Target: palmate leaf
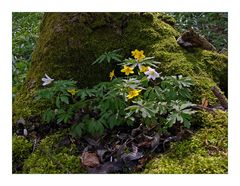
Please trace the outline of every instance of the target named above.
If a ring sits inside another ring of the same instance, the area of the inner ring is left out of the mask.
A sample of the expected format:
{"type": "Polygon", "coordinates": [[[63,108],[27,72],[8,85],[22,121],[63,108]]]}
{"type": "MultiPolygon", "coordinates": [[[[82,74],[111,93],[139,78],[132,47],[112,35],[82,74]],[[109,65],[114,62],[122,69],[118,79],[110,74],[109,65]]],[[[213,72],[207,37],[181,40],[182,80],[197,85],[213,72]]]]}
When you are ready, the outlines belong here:
{"type": "Polygon", "coordinates": [[[56,103],[55,103],[58,109],[60,108],[60,98],[61,97],[57,96],[56,101],[56,103]]]}
{"type": "Polygon", "coordinates": [[[49,123],[55,118],[55,114],[54,111],[50,110],[52,109],[47,109],[43,114],[43,120],[47,122],[48,123],[49,123]]]}
{"type": "Polygon", "coordinates": [[[196,104],[192,104],[191,102],[187,102],[182,104],[181,103],[180,110],[185,110],[183,109],[189,108],[195,105],[196,104]]]}
{"type": "Polygon", "coordinates": [[[92,65],[96,64],[97,63],[99,64],[104,62],[105,60],[108,64],[109,63],[113,60],[114,61],[121,62],[121,60],[122,56],[119,54],[117,53],[122,49],[116,49],[118,50],[109,51],[111,52],[106,52],[103,54],[92,63],[92,65]]]}
{"type": "Polygon", "coordinates": [[[90,133],[92,135],[97,135],[95,134],[102,135],[104,131],[104,127],[102,123],[101,124],[101,120],[96,120],[93,118],[89,119],[85,121],[86,128],[89,134],[90,133]]]}
{"type": "Polygon", "coordinates": [[[65,90],[69,88],[75,87],[77,82],[72,80],[60,80],[52,82],[54,83],[54,85],[55,89],[59,91],[60,90],[65,90]]]}
{"type": "Polygon", "coordinates": [[[62,122],[67,123],[72,117],[74,113],[71,109],[69,109],[66,111],[63,109],[59,109],[57,112],[56,116],[57,118],[57,124],[60,124],[62,122]]]}
{"type": "Polygon", "coordinates": [[[168,107],[167,102],[160,102],[156,105],[158,105],[158,112],[161,114],[159,115],[166,114],[168,110],[168,107]]]}
{"type": "Polygon", "coordinates": [[[184,120],[184,124],[183,122],[184,126],[184,127],[189,128],[190,128],[191,124],[189,120],[184,120]]]}
{"type": "Polygon", "coordinates": [[[70,131],[73,136],[76,137],[81,137],[83,132],[82,130],[81,123],[77,124],[76,124],[71,127],[71,131],[70,131]]]}
{"type": "Polygon", "coordinates": [[[170,114],[167,118],[166,126],[170,128],[171,127],[176,123],[177,119],[177,115],[175,114],[170,114]]]}
{"type": "Polygon", "coordinates": [[[69,104],[69,98],[66,96],[61,96],[60,99],[61,101],[67,104],[69,104]]]}
{"type": "Polygon", "coordinates": [[[55,93],[54,92],[53,88],[45,88],[47,89],[42,89],[38,91],[35,99],[37,100],[42,99],[52,99],[55,93]]]}

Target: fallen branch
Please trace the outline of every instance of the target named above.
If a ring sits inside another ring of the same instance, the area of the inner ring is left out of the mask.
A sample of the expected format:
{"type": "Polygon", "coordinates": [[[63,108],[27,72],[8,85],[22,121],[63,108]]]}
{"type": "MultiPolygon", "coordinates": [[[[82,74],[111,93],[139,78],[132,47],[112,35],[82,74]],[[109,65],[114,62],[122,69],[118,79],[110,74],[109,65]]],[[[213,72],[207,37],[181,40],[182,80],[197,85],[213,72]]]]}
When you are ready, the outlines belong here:
{"type": "Polygon", "coordinates": [[[215,108],[211,108],[200,105],[195,105],[190,107],[194,110],[205,110],[212,113],[215,113],[215,108]]]}
{"type": "Polygon", "coordinates": [[[220,91],[216,86],[212,86],[214,87],[211,87],[211,89],[214,94],[218,99],[222,107],[224,107],[227,111],[228,107],[228,103],[227,99],[220,91]]]}

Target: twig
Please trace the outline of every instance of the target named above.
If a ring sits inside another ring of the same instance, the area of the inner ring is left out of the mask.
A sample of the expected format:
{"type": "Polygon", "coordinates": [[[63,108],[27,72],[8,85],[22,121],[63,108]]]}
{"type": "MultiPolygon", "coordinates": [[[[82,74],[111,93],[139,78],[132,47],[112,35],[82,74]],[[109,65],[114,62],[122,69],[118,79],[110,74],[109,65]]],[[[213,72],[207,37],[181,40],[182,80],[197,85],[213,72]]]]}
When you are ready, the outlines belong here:
{"type": "Polygon", "coordinates": [[[215,113],[214,108],[211,108],[200,105],[194,105],[196,106],[191,106],[192,109],[197,110],[205,110],[212,113],[215,113]]]}
{"type": "Polygon", "coordinates": [[[228,103],[227,99],[220,91],[216,86],[212,86],[214,87],[211,87],[211,89],[214,94],[218,99],[220,103],[222,106],[223,107],[227,110],[228,108],[228,103]]]}

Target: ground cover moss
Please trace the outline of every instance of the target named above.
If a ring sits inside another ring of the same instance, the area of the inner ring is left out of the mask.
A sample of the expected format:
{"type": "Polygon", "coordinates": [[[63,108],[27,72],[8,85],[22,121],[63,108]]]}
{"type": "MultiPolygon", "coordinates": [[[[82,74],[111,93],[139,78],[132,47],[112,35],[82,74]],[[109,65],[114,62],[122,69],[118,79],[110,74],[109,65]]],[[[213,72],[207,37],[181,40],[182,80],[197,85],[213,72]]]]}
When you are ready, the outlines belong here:
{"type": "Polygon", "coordinates": [[[224,174],[228,172],[228,167],[227,148],[228,144],[227,139],[227,113],[222,111],[218,111],[214,114],[210,114],[205,112],[198,113],[198,117],[201,123],[198,123],[203,127],[199,130],[189,139],[184,140],[179,142],[172,143],[171,146],[170,151],[155,158],[150,161],[146,166],[144,173],[163,174],[215,174],[217,173],[224,174]]]}
{"type": "Polygon", "coordinates": [[[27,159],[31,152],[32,148],[32,143],[29,141],[23,136],[21,136],[13,135],[12,142],[12,169],[13,173],[18,173],[22,168],[24,160],[27,159]]]}
{"type": "Polygon", "coordinates": [[[67,133],[65,132],[56,132],[58,133],[48,136],[42,140],[41,141],[39,145],[36,149],[24,162],[23,169],[23,173],[34,174],[55,174],[72,173],[70,174],[79,173],[85,173],[85,170],[81,167],[80,157],[77,153],[77,149],[75,145],[71,144],[64,144],[64,140],[66,140],[67,133]]]}

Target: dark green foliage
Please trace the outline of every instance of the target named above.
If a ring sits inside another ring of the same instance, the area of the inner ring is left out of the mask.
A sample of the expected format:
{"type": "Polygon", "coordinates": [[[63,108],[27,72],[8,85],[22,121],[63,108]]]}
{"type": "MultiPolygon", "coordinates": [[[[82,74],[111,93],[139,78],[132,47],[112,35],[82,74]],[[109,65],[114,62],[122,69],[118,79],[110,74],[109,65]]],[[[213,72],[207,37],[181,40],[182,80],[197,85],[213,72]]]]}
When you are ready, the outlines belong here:
{"type": "Polygon", "coordinates": [[[68,91],[73,90],[75,93],[76,81],[66,80],[61,80],[59,81],[54,81],[53,84],[54,84],[52,87],[39,90],[36,97],[37,100],[42,99],[52,103],[52,107],[55,109],[48,108],[43,114],[43,120],[47,122],[48,123],[52,121],[56,118],[58,124],[62,122],[67,123],[72,117],[74,113],[75,105],[73,106],[68,106],[71,100],[72,102],[73,96],[73,95],[68,91]]]}
{"type": "Polygon", "coordinates": [[[103,61],[107,61],[109,63],[112,61],[121,62],[121,60],[122,56],[119,54],[117,53],[122,49],[116,49],[118,50],[109,51],[111,52],[106,52],[103,54],[92,63],[93,64],[99,63],[98,64],[105,62],[103,61]]]}
{"type": "Polygon", "coordinates": [[[12,14],[12,64],[13,72],[13,96],[14,98],[18,90],[22,85],[24,80],[25,79],[27,70],[30,64],[31,58],[31,54],[36,43],[36,41],[38,37],[40,21],[41,21],[43,14],[41,13],[18,13],[16,12],[12,14]]]}
{"type": "MultiPolygon", "coordinates": [[[[158,122],[158,129],[165,131],[177,123],[183,124],[183,126],[189,128],[191,116],[194,112],[190,109],[193,104],[190,101],[190,87],[192,84],[191,78],[185,77],[180,76],[182,75],[161,77],[161,81],[151,81],[148,75],[142,72],[138,65],[147,65],[158,68],[156,65],[160,63],[155,61],[150,57],[145,57],[145,55],[139,63],[138,60],[130,58],[119,64],[124,68],[131,65],[132,69],[137,68],[137,75],[128,76],[123,78],[114,78],[113,81],[100,83],[91,89],[76,89],[76,82],[64,80],[54,81],[52,87],[43,89],[38,91],[37,99],[46,99],[49,101],[53,101],[52,108],[48,108],[43,115],[43,119],[48,123],[52,121],[59,123],[69,123],[72,121],[71,133],[75,136],[81,136],[86,133],[95,136],[102,135],[106,129],[112,129],[117,126],[125,124],[131,125],[135,122],[136,118],[140,119],[142,123],[147,124],[151,120],[157,120],[160,118],[166,122],[158,122]],[[138,96],[141,91],[145,91],[144,96],[138,96]]],[[[144,51],[135,50],[137,58],[144,51]]],[[[159,74],[153,69],[147,66],[147,69],[157,74],[159,79],[159,74]]],[[[104,61],[109,63],[110,61],[104,61]]]]}
{"type": "Polygon", "coordinates": [[[125,109],[127,112],[126,117],[134,120],[133,115],[135,113],[140,114],[144,118],[162,118],[166,123],[160,123],[160,127],[164,131],[169,128],[170,128],[175,124],[179,122],[185,126],[183,127],[189,128],[190,126],[191,115],[194,113],[191,109],[192,103],[189,101],[191,97],[191,92],[190,88],[193,84],[191,79],[188,77],[183,77],[181,75],[177,76],[170,76],[162,77],[162,80],[159,86],[149,87],[148,86],[143,96],[144,100],[133,101],[133,105],[130,106],[125,109]]]}

